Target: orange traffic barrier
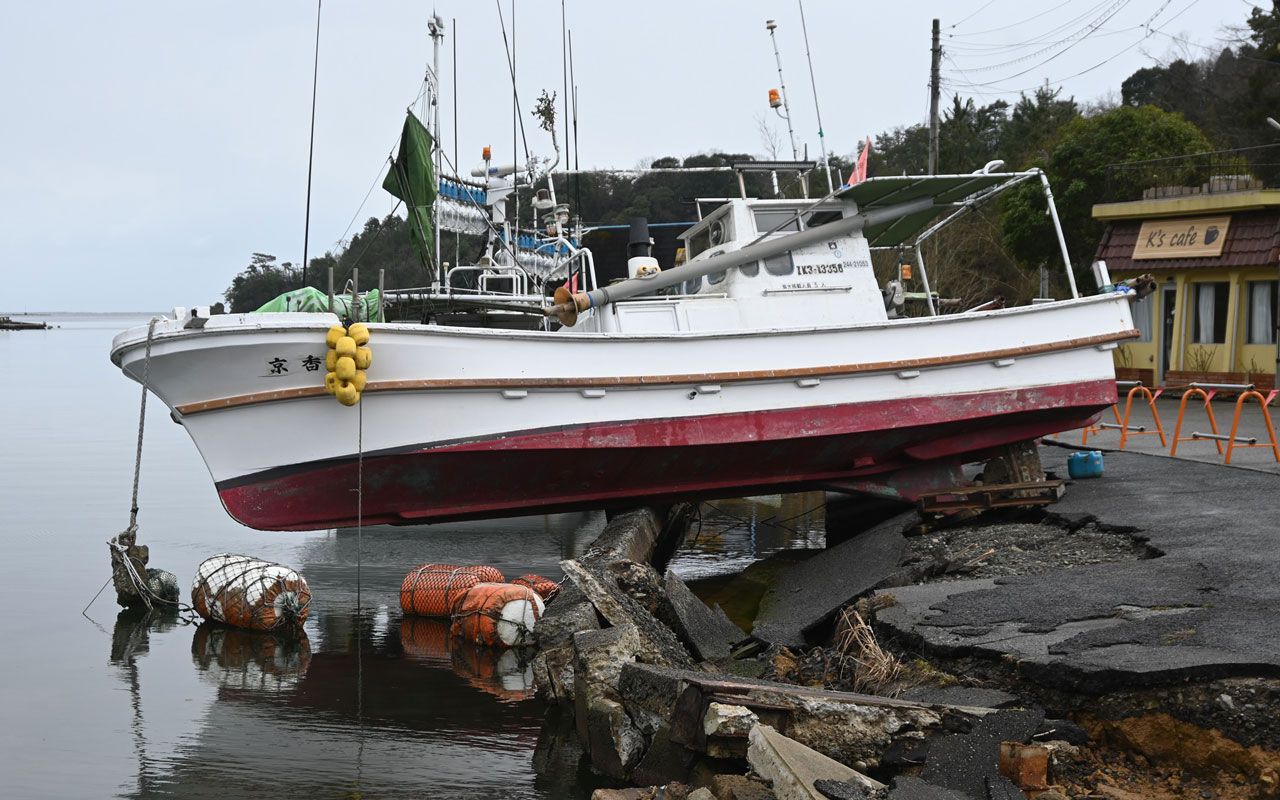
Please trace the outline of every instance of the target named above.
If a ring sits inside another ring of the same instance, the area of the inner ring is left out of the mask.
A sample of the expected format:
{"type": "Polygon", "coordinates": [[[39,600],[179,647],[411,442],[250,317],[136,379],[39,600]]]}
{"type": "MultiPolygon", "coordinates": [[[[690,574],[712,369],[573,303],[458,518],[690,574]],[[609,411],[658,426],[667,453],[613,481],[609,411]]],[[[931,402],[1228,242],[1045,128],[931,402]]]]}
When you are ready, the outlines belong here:
{"type": "Polygon", "coordinates": [[[1235,448],[1266,447],[1271,449],[1276,460],[1280,464],[1280,448],[1268,407],[1277,394],[1277,390],[1273,390],[1265,396],[1256,391],[1253,384],[1221,384],[1191,383],[1184,392],[1180,405],[1178,420],[1175,431],[1171,455],[1176,457],[1178,445],[1181,441],[1202,440],[1213,440],[1219,454],[1224,456],[1224,464],[1230,464],[1235,448]],[[1203,398],[1212,433],[1194,432],[1188,437],[1182,437],[1180,433],[1187,402],[1193,394],[1203,398]],[[1245,402],[1250,399],[1257,399],[1269,437],[1268,442],[1259,442],[1257,437],[1239,436],[1239,425],[1245,402]],[[1212,400],[1218,390],[1238,392],[1230,434],[1223,435],[1219,431],[1211,405],[1212,400]],[[1225,452],[1222,445],[1223,440],[1228,443],[1225,452]]]}
{"type": "Polygon", "coordinates": [[[1140,381],[1117,381],[1117,388],[1129,388],[1126,398],[1125,409],[1122,420],[1115,405],[1112,408],[1117,417],[1117,424],[1101,423],[1097,427],[1103,429],[1118,429],[1120,433],[1119,449],[1124,451],[1129,435],[1159,435],[1162,448],[1168,445],[1155,400],[1162,394],[1163,389],[1157,389],[1154,393],[1140,381]],[[1135,395],[1142,395],[1150,410],[1154,421],[1155,430],[1149,432],[1144,425],[1130,425],[1131,416],[1135,395]]]}
{"type": "Polygon", "coordinates": [[[468,590],[454,610],[450,635],[471,644],[489,647],[511,647],[531,643],[532,629],[544,610],[542,599],[531,588],[505,583],[481,583],[468,590]]]}
{"type": "Polygon", "coordinates": [[[1179,443],[1183,441],[1189,441],[1205,439],[1212,439],[1220,455],[1224,453],[1211,403],[1220,385],[1192,383],[1185,389],[1181,398],[1170,455],[1176,457],[1179,443]],[[1181,430],[1188,401],[1192,395],[1198,395],[1203,399],[1212,434],[1208,435],[1194,432],[1188,437],[1180,437],[1181,430]]]}
{"type": "Polygon", "coordinates": [[[1280,463],[1280,448],[1268,407],[1277,394],[1277,390],[1273,389],[1265,397],[1258,391],[1251,389],[1240,394],[1237,400],[1231,431],[1224,463],[1230,464],[1233,452],[1236,447],[1270,447],[1277,463],[1280,463]],[[1237,436],[1239,424],[1245,401],[1251,398],[1257,399],[1269,437],[1269,444],[1256,441],[1255,437],[1241,437],[1237,436]]]}
{"type": "Polygon", "coordinates": [[[1123,424],[1118,408],[1118,404],[1113,404],[1110,408],[1116,421],[1115,425],[1108,423],[1097,422],[1091,425],[1085,427],[1082,431],[1082,445],[1087,445],[1089,436],[1100,434],[1105,427],[1117,427],[1123,424]]]}
{"type": "Polygon", "coordinates": [[[490,566],[461,566],[446,564],[425,564],[417,567],[406,576],[402,583],[400,594],[401,608],[407,614],[432,617],[448,617],[469,589],[481,583],[500,583],[505,579],[498,570],[490,566]]]}

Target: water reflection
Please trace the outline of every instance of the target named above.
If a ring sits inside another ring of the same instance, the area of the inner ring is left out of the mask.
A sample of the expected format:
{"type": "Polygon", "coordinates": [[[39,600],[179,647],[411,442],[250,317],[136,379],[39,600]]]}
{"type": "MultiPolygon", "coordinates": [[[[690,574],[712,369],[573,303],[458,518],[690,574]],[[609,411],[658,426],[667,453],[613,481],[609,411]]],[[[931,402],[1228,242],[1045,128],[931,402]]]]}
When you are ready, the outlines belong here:
{"type": "Polygon", "coordinates": [[[400,624],[401,645],[407,656],[440,666],[447,666],[474,687],[507,702],[516,702],[533,698],[532,652],[519,649],[494,649],[478,647],[450,637],[450,623],[446,620],[404,616],[400,624]]]}
{"type": "Polygon", "coordinates": [[[205,621],[197,627],[191,644],[192,658],[199,670],[221,687],[243,690],[280,691],[297,683],[306,673],[312,657],[310,642],[305,633],[294,635],[237,629],[205,621]]]}
{"type": "Polygon", "coordinates": [[[825,545],[825,495],[821,491],[713,501],[701,504],[701,523],[691,530],[684,545],[672,561],[671,568],[686,581],[739,573],[752,564],[780,551],[822,549],[825,545]]]}

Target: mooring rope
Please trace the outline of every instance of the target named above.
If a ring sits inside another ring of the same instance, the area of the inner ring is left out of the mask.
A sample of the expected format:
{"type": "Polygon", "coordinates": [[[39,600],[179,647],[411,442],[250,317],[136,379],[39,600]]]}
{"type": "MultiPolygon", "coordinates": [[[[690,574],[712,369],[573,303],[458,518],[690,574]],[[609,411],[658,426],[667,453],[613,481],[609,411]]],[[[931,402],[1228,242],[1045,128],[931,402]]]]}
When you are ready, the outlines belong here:
{"type": "MultiPolygon", "coordinates": [[[[140,574],[128,552],[130,546],[121,541],[122,537],[136,537],[139,506],[140,475],[145,429],[147,398],[149,391],[149,379],[155,327],[160,318],[154,316],[148,322],[141,381],[140,407],[135,450],[135,464],[132,483],[129,524],[127,528],[106,543],[119,558],[125,569],[125,573],[137,594],[149,610],[154,609],[154,603],[160,603],[171,606],[181,614],[184,622],[196,623],[196,614],[192,607],[177,600],[169,600],[152,591],[145,577],[140,574]]],[[[85,608],[85,612],[101,594],[112,580],[110,577],[85,608]]]]}

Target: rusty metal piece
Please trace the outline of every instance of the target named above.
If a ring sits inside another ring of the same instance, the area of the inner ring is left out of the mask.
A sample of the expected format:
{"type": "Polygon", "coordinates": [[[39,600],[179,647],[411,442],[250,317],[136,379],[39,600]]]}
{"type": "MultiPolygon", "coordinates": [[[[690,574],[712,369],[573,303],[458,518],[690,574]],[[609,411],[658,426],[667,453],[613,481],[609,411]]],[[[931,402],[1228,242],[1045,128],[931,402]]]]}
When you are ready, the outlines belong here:
{"type": "Polygon", "coordinates": [[[1042,744],[1027,744],[1007,741],[1001,743],[999,748],[998,769],[1000,774],[1012,781],[1023,791],[1040,791],[1048,788],[1048,773],[1049,749],[1042,744]]]}
{"type": "Polygon", "coordinates": [[[1017,483],[976,485],[922,493],[918,499],[920,510],[929,513],[945,513],[960,510],[975,510],[1048,505],[1060,499],[1064,490],[1064,481],[1060,479],[1017,483]]]}

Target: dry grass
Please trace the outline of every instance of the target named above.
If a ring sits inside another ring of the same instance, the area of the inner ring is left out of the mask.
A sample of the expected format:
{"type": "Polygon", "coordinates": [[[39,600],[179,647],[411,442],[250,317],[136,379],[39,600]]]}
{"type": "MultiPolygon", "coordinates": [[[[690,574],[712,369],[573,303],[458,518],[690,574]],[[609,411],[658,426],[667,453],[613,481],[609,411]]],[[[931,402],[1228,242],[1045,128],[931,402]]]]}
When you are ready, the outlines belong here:
{"type": "Polygon", "coordinates": [[[898,658],[881,647],[872,628],[856,608],[850,607],[843,610],[837,623],[835,643],[839,661],[840,679],[853,687],[855,691],[871,693],[886,693],[896,685],[903,666],[898,658]]]}

